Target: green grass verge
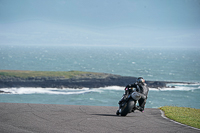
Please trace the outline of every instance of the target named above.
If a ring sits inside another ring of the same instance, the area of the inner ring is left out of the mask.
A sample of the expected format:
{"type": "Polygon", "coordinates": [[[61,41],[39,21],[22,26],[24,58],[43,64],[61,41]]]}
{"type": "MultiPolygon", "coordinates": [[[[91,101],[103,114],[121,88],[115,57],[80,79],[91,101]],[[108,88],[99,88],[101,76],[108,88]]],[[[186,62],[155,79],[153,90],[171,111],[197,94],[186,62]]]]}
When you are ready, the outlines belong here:
{"type": "Polygon", "coordinates": [[[82,78],[87,77],[85,76],[89,74],[92,75],[99,75],[100,77],[101,73],[88,72],[76,71],[29,71],[13,70],[0,70],[0,78],[3,77],[17,77],[21,78],[36,77],[62,77],[67,78],[80,77],[84,77],[82,78]]]}
{"type": "Polygon", "coordinates": [[[188,125],[193,127],[198,128],[200,129],[200,109],[190,108],[184,107],[168,106],[163,106],[165,107],[160,107],[161,110],[164,111],[166,117],[167,117],[173,120],[183,124],[188,125]]]}

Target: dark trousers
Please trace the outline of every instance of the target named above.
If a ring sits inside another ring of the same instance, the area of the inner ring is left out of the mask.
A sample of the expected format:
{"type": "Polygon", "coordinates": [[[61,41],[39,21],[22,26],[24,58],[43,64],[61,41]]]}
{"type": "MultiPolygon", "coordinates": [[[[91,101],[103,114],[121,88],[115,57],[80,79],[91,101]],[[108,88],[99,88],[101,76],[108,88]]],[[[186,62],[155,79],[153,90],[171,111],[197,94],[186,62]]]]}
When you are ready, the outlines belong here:
{"type": "Polygon", "coordinates": [[[144,110],[144,107],[146,103],[146,99],[140,98],[138,101],[140,107],[144,110]]]}

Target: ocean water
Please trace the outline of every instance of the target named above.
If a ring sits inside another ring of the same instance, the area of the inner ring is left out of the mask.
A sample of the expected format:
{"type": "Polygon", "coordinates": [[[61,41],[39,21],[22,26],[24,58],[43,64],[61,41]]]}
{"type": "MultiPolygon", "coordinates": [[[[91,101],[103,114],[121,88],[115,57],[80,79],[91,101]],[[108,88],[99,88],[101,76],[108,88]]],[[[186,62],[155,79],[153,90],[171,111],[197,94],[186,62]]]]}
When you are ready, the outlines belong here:
{"type": "MultiPolygon", "coordinates": [[[[187,107],[200,108],[200,55],[200,48],[183,48],[151,47],[122,47],[106,46],[102,47],[98,46],[54,46],[12,46],[0,45],[0,70],[22,70],[45,71],[69,71],[73,70],[99,72],[115,74],[126,76],[132,76],[136,77],[143,76],[145,80],[160,81],[170,81],[193,82],[193,84],[172,84],[177,88],[164,88],[159,90],[155,88],[150,88],[149,94],[146,107],[151,108],[155,108],[167,105],[187,107]]],[[[11,93],[9,94],[0,94],[0,102],[17,103],[32,103],[51,104],[82,105],[105,106],[118,106],[118,102],[124,92],[124,87],[114,86],[110,86],[103,88],[86,88],[80,89],[66,88],[62,89],[56,88],[4,88],[0,89],[11,93]]]]}

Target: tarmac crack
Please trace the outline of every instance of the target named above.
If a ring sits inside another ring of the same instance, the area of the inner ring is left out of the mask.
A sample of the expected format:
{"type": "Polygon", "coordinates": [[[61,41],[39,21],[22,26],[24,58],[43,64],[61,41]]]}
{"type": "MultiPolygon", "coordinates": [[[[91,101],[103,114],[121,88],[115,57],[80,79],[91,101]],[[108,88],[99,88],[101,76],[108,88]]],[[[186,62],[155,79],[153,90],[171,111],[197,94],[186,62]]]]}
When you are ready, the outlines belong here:
{"type": "Polygon", "coordinates": [[[29,104],[28,105],[31,109],[32,110],[31,113],[38,118],[46,121],[50,121],[50,120],[40,116],[34,113],[35,109],[29,104]]]}

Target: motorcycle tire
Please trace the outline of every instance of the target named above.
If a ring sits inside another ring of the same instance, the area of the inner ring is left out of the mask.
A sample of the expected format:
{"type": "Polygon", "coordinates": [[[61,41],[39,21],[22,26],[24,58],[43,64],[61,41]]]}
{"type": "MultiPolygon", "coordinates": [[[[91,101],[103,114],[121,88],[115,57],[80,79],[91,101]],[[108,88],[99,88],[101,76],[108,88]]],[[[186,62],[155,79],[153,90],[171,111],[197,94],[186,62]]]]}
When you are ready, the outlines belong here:
{"type": "Polygon", "coordinates": [[[129,113],[131,113],[133,108],[135,104],[135,101],[133,99],[129,99],[127,103],[121,108],[121,116],[125,116],[129,113]]]}

